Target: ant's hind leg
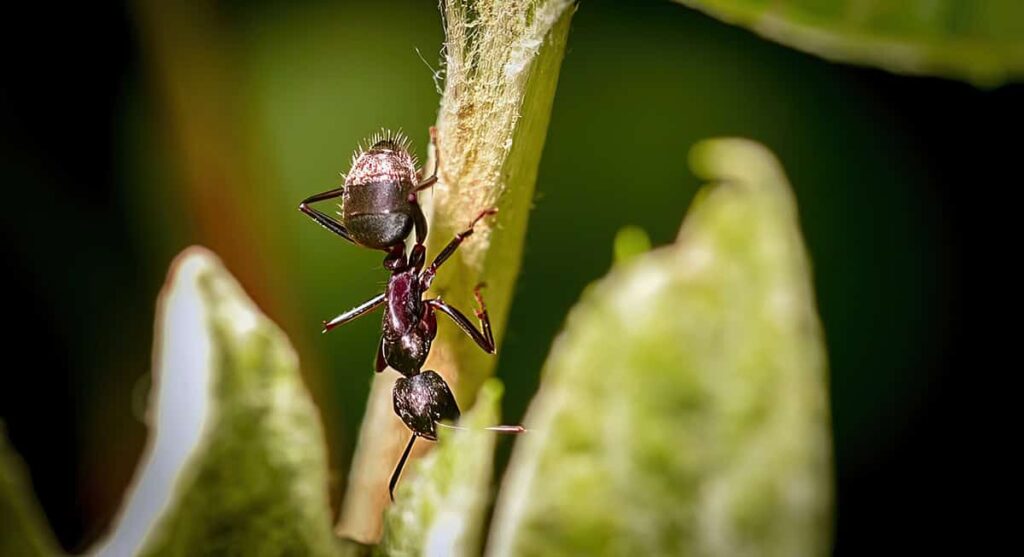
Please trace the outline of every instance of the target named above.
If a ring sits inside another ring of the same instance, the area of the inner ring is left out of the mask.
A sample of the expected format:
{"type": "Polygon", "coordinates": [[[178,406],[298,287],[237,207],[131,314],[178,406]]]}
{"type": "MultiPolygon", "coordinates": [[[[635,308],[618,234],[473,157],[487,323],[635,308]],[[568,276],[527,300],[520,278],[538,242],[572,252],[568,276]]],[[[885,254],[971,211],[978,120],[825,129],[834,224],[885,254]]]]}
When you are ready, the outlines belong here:
{"type": "Polygon", "coordinates": [[[496,347],[486,307],[480,294],[480,289],[485,285],[481,284],[475,288],[474,293],[479,306],[475,313],[480,322],[482,332],[476,328],[462,312],[439,299],[426,300],[427,304],[446,314],[486,352],[492,354],[496,353],[496,347]]]}
{"type": "Polygon", "coordinates": [[[348,231],[342,224],[332,217],[308,205],[313,203],[339,197],[343,195],[344,187],[340,187],[332,190],[311,196],[302,201],[299,206],[299,210],[304,213],[326,229],[336,234],[346,240],[355,244],[355,242],[348,231]]]}

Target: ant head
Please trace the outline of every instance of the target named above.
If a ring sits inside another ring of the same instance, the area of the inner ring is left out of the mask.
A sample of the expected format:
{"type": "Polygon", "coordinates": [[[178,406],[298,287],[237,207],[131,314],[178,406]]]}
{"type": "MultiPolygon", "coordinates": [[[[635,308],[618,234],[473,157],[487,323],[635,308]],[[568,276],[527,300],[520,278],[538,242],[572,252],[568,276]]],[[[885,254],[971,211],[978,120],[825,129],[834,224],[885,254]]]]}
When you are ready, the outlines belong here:
{"type": "Polygon", "coordinates": [[[437,423],[443,421],[456,421],[460,415],[460,411],[453,395],[444,379],[434,371],[428,370],[411,377],[402,377],[397,380],[393,393],[394,411],[415,434],[431,440],[437,440],[437,423]]]}

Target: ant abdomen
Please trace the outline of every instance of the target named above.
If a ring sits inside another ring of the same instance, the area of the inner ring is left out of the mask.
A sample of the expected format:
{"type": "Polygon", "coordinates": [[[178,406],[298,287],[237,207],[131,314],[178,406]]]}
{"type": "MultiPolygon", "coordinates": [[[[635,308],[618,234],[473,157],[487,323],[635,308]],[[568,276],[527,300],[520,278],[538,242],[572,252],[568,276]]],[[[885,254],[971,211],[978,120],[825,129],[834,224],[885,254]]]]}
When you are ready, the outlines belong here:
{"type": "Polygon", "coordinates": [[[353,238],[357,238],[360,245],[374,249],[386,249],[404,241],[413,227],[413,218],[411,214],[398,213],[382,214],[350,214],[346,213],[346,223],[353,238]]]}
{"type": "Polygon", "coordinates": [[[393,402],[395,412],[415,435],[432,440],[437,440],[437,423],[441,421],[456,422],[461,415],[454,396],[444,379],[434,371],[428,370],[411,377],[402,377],[397,380],[393,392],[393,402]]]}

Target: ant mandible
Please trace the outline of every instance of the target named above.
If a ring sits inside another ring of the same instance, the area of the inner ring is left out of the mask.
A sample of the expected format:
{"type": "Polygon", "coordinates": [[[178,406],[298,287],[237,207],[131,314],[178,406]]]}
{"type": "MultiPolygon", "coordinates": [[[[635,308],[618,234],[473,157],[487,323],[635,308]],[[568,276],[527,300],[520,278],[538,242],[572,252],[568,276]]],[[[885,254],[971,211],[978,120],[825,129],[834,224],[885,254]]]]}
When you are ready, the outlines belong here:
{"type": "MultiPolygon", "coordinates": [[[[496,208],[484,210],[438,254],[428,267],[424,270],[426,223],[416,199],[416,193],[436,183],[437,163],[432,177],[422,181],[411,179],[419,176],[405,139],[389,135],[375,139],[369,150],[357,154],[343,187],[310,197],[300,204],[300,209],[329,230],[354,243],[387,251],[384,264],[392,273],[385,292],[323,324],[325,333],[383,305],[387,306],[382,325],[382,337],[378,346],[375,369],[379,373],[389,365],[405,376],[398,379],[393,390],[393,408],[413,433],[390,479],[389,492],[393,501],[395,487],[416,439],[420,437],[433,441],[437,439],[437,427],[443,421],[456,421],[461,415],[448,383],[432,369],[420,372],[437,332],[435,310],[445,313],[487,353],[495,353],[495,343],[479,284],[473,292],[479,308],[474,311],[482,327],[479,331],[465,315],[439,298],[423,299],[441,265],[450,258],[480,220],[497,212],[496,208]],[[307,205],[339,196],[343,197],[342,217],[343,224],[307,205]],[[416,231],[416,243],[407,259],[403,242],[414,226],[416,231]]],[[[524,431],[521,426],[493,426],[485,429],[501,432],[516,433],[524,431]]],[[[436,147],[436,130],[432,127],[429,133],[436,147]]]]}

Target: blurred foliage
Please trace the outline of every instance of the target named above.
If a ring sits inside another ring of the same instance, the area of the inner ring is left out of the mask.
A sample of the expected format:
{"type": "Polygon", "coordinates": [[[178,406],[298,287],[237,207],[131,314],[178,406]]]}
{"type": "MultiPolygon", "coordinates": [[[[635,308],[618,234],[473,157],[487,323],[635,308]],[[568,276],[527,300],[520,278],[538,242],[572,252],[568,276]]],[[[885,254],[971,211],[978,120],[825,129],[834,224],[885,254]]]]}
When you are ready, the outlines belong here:
{"type": "Polygon", "coordinates": [[[617,266],[608,277],[588,289],[571,314],[543,370],[543,383],[527,414],[525,426],[531,431],[516,447],[499,496],[489,548],[490,555],[820,555],[828,552],[831,517],[831,443],[824,345],[792,193],[773,154],[754,142],[733,139],[706,141],[693,149],[694,172],[713,183],[699,194],[674,244],[617,266]]]}
{"type": "MultiPolygon", "coordinates": [[[[805,241],[814,261],[819,310],[828,334],[837,459],[848,476],[863,474],[911,428],[938,365],[948,317],[950,257],[940,205],[944,177],[936,175],[935,142],[948,147],[951,158],[965,146],[966,138],[951,138],[947,125],[960,111],[947,112],[938,120],[930,92],[967,103],[983,102],[984,95],[960,84],[882,76],[826,63],[666,2],[596,2],[585,2],[576,15],[540,174],[536,207],[531,215],[525,257],[497,374],[507,386],[503,412],[512,420],[520,419],[537,386],[546,351],[585,285],[606,273],[610,258],[608,248],[622,225],[642,225],[656,246],[674,239],[680,212],[695,194],[697,182],[682,171],[686,149],[701,139],[724,134],[744,135],[769,146],[785,164],[797,197],[805,241]],[[914,86],[896,90],[896,81],[914,86]]],[[[844,499],[863,505],[845,518],[870,521],[871,503],[860,494],[882,495],[873,485],[861,484],[844,499]]]]}
{"type": "Polygon", "coordinates": [[[729,22],[747,27],[763,36],[789,46],[834,60],[877,66],[895,72],[932,75],[962,79],[984,86],[996,86],[1008,80],[1024,77],[1024,4],[1018,0],[929,0],[867,2],[856,0],[675,0],[729,22]]]}
{"type": "Polygon", "coordinates": [[[327,555],[335,550],[328,504],[324,439],[318,414],[298,374],[298,359],[281,330],[260,313],[215,256],[200,248],[191,248],[175,261],[160,301],[151,412],[153,418],[149,453],[144,459],[112,535],[97,552],[102,555],[161,555],[283,554],[327,555]]]}
{"type": "MultiPolygon", "coordinates": [[[[407,129],[423,157],[438,103],[434,90],[442,32],[434,3],[418,2],[310,2],[207,3],[219,7],[198,58],[228,56],[227,70],[200,76],[227,89],[225,113],[216,120],[223,141],[243,140],[221,175],[237,173],[234,190],[209,207],[188,197],[179,142],[170,140],[183,115],[166,109],[164,87],[205,92],[166,68],[153,50],[150,25],[190,25],[189,20],[136,17],[126,66],[76,77],[76,95],[66,95],[66,73],[52,80],[54,63],[95,72],[113,57],[96,54],[93,28],[77,42],[74,25],[55,35],[53,44],[73,44],[24,82],[49,84],[55,96],[44,111],[26,113],[39,137],[52,137],[84,159],[69,164],[17,150],[10,161],[31,162],[21,174],[3,175],[11,187],[9,243],[20,298],[33,311],[25,314],[27,336],[50,331],[47,349],[30,355],[51,373],[23,375],[36,382],[15,396],[26,404],[19,436],[51,447],[32,462],[38,490],[50,490],[46,510],[82,521],[55,527],[67,547],[103,527],[142,444],[143,429],[131,415],[133,396],[146,387],[149,305],[170,258],[185,246],[217,233],[235,237],[226,259],[247,258],[243,282],[303,353],[303,373],[322,410],[332,455],[330,494],[339,498],[367,398],[379,321],[365,318],[326,338],[319,335],[320,322],[383,289],[380,254],[347,246],[295,212],[298,199],[336,186],[357,140],[382,126],[407,129]],[[238,210],[214,215],[219,232],[198,227],[198,212],[230,205],[238,210]],[[38,225],[53,216],[76,228],[72,250],[64,227],[38,225]],[[55,413],[43,420],[35,410],[41,400],[55,413]],[[91,191],[94,174],[110,191],[91,191]],[[111,90],[93,88],[108,79],[111,90]],[[116,137],[114,150],[102,139],[116,137]]],[[[942,133],[992,98],[957,84],[894,78],[823,63],[661,0],[631,1],[587,0],[575,16],[533,204],[521,271],[509,311],[497,374],[506,382],[505,406],[511,421],[518,421],[535,389],[547,349],[580,290],[607,270],[611,240],[624,224],[642,225],[656,245],[668,242],[697,184],[680,172],[682,149],[701,138],[726,133],[754,137],[772,148],[786,164],[801,202],[801,219],[814,260],[822,317],[828,329],[839,470],[862,481],[844,499],[870,503],[844,513],[844,520],[875,521],[877,488],[863,480],[882,454],[892,450],[936,390],[930,374],[945,353],[949,260],[941,220],[936,152],[955,154],[978,138],[942,133]],[[932,111],[924,100],[948,101],[956,110],[932,111]]],[[[172,57],[187,45],[170,39],[161,52],[172,57]]]]}
{"type": "Polygon", "coordinates": [[[405,471],[405,476],[396,493],[396,502],[386,512],[384,531],[377,553],[390,556],[441,555],[453,557],[477,555],[481,552],[482,531],[490,498],[495,433],[482,429],[498,423],[501,383],[492,378],[482,386],[473,409],[463,415],[459,422],[460,429],[440,428],[438,447],[405,471]]]}
{"type": "Polygon", "coordinates": [[[19,458],[9,447],[4,424],[0,420],[0,555],[26,557],[59,555],[61,551],[32,492],[27,472],[19,458]]]}

